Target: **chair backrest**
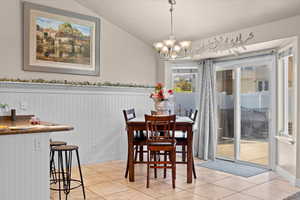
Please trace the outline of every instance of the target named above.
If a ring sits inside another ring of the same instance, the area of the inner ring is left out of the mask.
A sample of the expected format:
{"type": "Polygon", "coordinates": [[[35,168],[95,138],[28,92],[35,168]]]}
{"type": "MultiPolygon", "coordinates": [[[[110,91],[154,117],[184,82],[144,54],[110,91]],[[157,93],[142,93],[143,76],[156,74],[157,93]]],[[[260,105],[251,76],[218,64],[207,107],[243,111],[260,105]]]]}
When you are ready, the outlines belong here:
{"type": "Polygon", "coordinates": [[[135,109],[130,109],[126,110],[123,110],[123,113],[125,121],[126,122],[132,119],[136,118],[135,109]]]}
{"type": "Polygon", "coordinates": [[[176,115],[163,116],[155,115],[157,116],[151,115],[145,115],[145,117],[147,136],[148,140],[155,141],[163,140],[167,140],[174,139],[175,135],[176,117],[176,115]]]}
{"type": "Polygon", "coordinates": [[[197,108],[196,110],[193,111],[193,110],[190,111],[189,116],[190,119],[194,121],[192,122],[195,122],[197,117],[198,112],[197,108]]]}
{"type": "Polygon", "coordinates": [[[157,111],[151,110],[151,115],[157,115],[157,111]]]}

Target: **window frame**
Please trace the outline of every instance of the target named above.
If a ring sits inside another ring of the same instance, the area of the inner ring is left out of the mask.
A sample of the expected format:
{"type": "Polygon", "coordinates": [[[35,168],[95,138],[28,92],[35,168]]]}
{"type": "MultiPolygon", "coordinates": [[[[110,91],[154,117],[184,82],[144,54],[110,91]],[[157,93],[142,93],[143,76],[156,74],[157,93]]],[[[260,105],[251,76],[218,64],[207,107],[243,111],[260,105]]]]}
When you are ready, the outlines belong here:
{"type": "MultiPolygon", "coordinates": [[[[293,45],[288,45],[278,51],[278,63],[279,67],[281,67],[284,69],[281,69],[283,73],[281,79],[282,77],[283,83],[283,89],[282,93],[283,97],[282,96],[283,102],[282,101],[283,107],[283,118],[282,129],[278,132],[279,136],[287,137],[290,138],[294,138],[295,136],[295,127],[296,123],[295,122],[296,116],[295,116],[297,112],[294,112],[290,118],[289,113],[289,100],[290,102],[289,95],[289,58],[292,57],[293,61],[292,70],[293,68],[293,86],[292,86],[294,93],[291,100],[295,102],[296,94],[295,92],[297,88],[295,83],[296,79],[295,58],[295,53],[293,45]],[[290,136],[289,131],[289,121],[292,121],[292,133],[290,136]],[[287,55],[280,56],[281,53],[285,54],[283,53],[288,52],[287,55]]],[[[294,110],[296,110],[296,104],[292,102],[291,106],[295,106],[294,110]]]]}

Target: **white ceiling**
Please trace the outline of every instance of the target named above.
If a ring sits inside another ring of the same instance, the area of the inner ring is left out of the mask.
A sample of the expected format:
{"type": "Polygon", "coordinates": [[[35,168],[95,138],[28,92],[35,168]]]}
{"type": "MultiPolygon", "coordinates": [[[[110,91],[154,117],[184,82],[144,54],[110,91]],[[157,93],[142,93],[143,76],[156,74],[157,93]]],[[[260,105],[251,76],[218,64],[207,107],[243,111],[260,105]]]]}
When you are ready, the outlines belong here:
{"type": "MultiPolygon", "coordinates": [[[[175,8],[175,32],[177,39],[185,39],[194,40],[218,34],[236,30],[285,18],[300,14],[300,0],[177,0],[177,4],[175,8]]],[[[149,44],[155,41],[167,38],[170,31],[169,6],[167,0],[76,0],[80,3],[106,19],[149,44]]]]}

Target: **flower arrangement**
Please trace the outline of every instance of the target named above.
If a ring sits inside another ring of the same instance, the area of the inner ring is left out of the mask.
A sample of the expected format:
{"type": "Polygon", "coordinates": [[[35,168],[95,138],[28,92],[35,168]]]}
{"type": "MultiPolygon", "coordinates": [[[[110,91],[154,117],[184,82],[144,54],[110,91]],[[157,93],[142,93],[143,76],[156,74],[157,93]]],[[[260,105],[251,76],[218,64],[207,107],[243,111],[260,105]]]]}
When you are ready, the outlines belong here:
{"type": "Polygon", "coordinates": [[[173,90],[169,89],[169,90],[165,88],[163,83],[157,83],[155,86],[154,92],[151,93],[150,98],[151,98],[156,102],[165,101],[169,100],[169,98],[173,96],[174,93],[173,90]]]}

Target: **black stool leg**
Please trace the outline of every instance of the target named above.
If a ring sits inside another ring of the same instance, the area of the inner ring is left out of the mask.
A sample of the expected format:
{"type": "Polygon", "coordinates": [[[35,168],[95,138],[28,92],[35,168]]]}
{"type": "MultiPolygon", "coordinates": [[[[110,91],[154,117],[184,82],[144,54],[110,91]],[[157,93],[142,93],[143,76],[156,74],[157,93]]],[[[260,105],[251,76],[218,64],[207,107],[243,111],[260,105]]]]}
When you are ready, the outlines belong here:
{"type": "Polygon", "coordinates": [[[63,161],[62,160],[62,153],[60,152],[58,152],[58,176],[59,190],[59,200],[61,200],[61,179],[62,181],[61,174],[61,165],[63,161]]]}
{"type": "Polygon", "coordinates": [[[56,183],[56,176],[55,171],[56,173],[54,158],[54,153],[55,155],[54,151],[50,150],[50,180],[52,176],[53,180],[53,182],[56,183]]]}
{"type": "Polygon", "coordinates": [[[84,185],[82,174],[80,162],[79,156],[78,149],[76,149],[76,153],[78,164],[78,165],[80,176],[82,187],[82,188],[84,199],[85,200],[86,198],[85,190],[84,185]]]}
{"type": "Polygon", "coordinates": [[[70,151],[68,156],[68,152],[66,150],[65,153],[65,170],[66,170],[65,174],[64,178],[65,176],[64,187],[64,192],[66,197],[65,199],[67,200],[68,198],[69,193],[70,193],[71,177],[72,158],[72,152],[70,151]]]}

